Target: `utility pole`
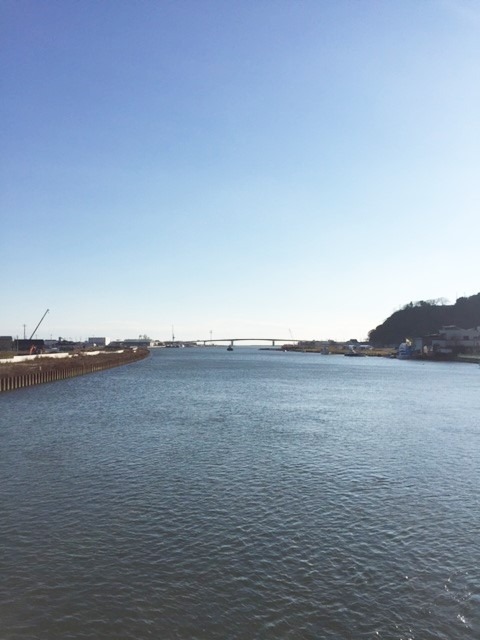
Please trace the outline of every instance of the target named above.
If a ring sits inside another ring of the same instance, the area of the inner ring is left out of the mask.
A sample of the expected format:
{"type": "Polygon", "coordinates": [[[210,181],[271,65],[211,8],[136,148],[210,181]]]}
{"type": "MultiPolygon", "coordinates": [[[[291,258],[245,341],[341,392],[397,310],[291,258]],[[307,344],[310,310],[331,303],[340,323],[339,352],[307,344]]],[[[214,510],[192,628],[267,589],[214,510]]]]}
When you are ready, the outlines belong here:
{"type": "Polygon", "coordinates": [[[23,324],[23,338],[25,341],[26,337],[26,324],[23,324]]]}

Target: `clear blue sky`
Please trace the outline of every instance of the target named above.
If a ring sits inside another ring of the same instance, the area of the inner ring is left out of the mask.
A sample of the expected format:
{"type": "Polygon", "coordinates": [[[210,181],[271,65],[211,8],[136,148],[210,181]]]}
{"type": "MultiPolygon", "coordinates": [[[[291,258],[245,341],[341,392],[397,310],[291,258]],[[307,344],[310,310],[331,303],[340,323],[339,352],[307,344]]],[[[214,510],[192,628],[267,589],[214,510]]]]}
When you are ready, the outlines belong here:
{"type": "Polygon", "coordinates": [[[84,338],[89,336],[170,338],[172,324],[179,338],[271,336],[305,338],[363,339],[395,309],[412,300],[471,295],[480,291],[479,264],[480,212],[480,4],[474,0],[342,0],[142,1],[0,0],[1,241],[2,295],[0,335],[18,335],[31,331],[47,307],[51,309],[38,336],[84,338]]]}

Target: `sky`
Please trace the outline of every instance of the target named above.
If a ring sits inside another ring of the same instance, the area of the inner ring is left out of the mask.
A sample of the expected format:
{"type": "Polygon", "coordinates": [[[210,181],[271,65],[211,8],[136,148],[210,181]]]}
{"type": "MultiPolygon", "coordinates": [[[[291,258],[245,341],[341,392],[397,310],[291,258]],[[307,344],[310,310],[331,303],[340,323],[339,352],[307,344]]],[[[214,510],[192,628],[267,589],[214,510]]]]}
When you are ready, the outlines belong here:
{"type": "Polygon", "coordinates": [[[171,339],[172,327],[180,340],[232,337],[362,340],[398,308],[411,301],[444,298],[453,304],[457,297],[479,293],[480,177],[480,4],[475,0],[141,0],[75,0],[0,0],[0,239],[1,294],[0,335],[28,336],[49,308],[36,337],[82,339],[90,337],[171,339]]]}

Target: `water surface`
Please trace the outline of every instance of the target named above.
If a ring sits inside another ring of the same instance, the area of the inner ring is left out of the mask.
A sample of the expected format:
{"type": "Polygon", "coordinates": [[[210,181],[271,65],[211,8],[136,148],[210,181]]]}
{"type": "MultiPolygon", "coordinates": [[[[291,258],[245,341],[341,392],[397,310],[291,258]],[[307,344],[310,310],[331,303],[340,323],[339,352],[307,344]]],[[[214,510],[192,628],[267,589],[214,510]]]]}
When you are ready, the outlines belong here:
{"type": "Polygon", "coordinates": [[[0,640],[105,639],[323,639],[359,638],[460,640],[480,637],[480,506],[480,369],[475,365],[437,364],[237,349],[155,349],[149,359],[122,368],[0,395],[0,640]]]}

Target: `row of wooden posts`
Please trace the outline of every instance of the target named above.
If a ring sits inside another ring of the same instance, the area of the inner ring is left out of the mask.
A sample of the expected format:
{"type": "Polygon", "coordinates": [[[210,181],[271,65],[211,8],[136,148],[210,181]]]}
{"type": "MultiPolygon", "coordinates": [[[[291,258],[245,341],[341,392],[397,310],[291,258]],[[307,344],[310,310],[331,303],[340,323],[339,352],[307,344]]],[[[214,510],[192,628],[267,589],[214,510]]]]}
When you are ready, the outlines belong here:
{"type": "Polygon", "coordinates": [[[37,370],[23,373],[13,374],[2,376],[0,370],[0,392],[10,391],[40,384],[62,380],[86,374],[100,371],[132,362],[146,356],[138,354],[132,354],[132,357],[112,358],[104,359],[100,362],[94,362],[95,356],[92,356],[92,362],[82,357],[82,362],[73,364],[67,367],[52,368],[47,366],[39,366],[37,370]]]}

